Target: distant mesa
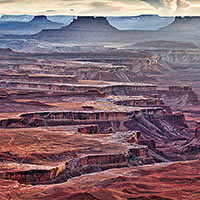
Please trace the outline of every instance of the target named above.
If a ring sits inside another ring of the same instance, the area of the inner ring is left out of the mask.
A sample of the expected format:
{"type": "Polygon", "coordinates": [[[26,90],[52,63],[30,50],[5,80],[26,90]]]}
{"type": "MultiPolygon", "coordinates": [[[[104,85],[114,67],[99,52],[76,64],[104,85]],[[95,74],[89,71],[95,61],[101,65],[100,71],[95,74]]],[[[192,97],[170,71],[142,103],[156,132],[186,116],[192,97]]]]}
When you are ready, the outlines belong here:
{"type": "MultiPolygon", "coordinates": [[[[107,17],[107,19],[111,25],[121,30],[156,30],[160,28],[168,25],[174,21],[174,17],[161,17],[158,15],[140,15],[138,16],[121,16],[117,17],[115,16],[107,17]]],[[[34,17],[33,15],[2,15],[0,18],[0,22],[27,22],[31,21],[34,17]]],[[[72,21],[74,19],[78,17],[71,15],[48,15],[47,19],[53,22],[64,23],[62,24],[69,25],[72,21]]]]}
{"type": "Polygon", "coordinates": [[[79,16],[78,18],[73,20],[73,21],[69,26],[63,27],[63,29],[72,30],[70,31],[74,30],[92,31],[99,31],[103,32],[108,31],[118,30],[118,29],[114,27],[109,23],[105,17],[90,17],[92,16],[85,17],[81,17],[79,16]]]}
{"type": "MultiPolygon", "coordinates": [[[[196,49],[200,45],[197,39],[199,35],[200,31],[199,17],[182,17],[170,18],[167,20],[174,20],[171,24],[161,29],[157,30],[120,30],[110,24],[108,19],[104,17],[100,17],[84,16],[78,17],[72,21],[69,25],[65,26],[61,24],[52,22],[45,16],[36,16],[30,21],[25,23],[21,23],[22,25],[17,25],[17,29],[15,26],[10,26],[13,31],[13,34],[2,34],[1,38],[6,39],[23,39],[39,41],[54,42],[61,42],[64,48],[65,43],[72,45],[77,44],[83,46],[94,45],[101,46],[113,43],[123,45],[127,45],[139,43],[136,48],[142,47],[161,49],[159,48],[166,49],[170,48],[177,49],[196,49]],[[19,36],[14,32],[20,27],[24,27],[23,30],[35,30],[35,32],[30,34],[26,31],[19,36]],[[150,42],[146,44],[143,42],[150,42]]],[[[146,18],[146,16],[140,16],[140,18],[146,18]]],[[[152,16],[152,18],[156,18],[159,16],[152,16]]],[[[5,45],[6,48],[11,46],[5,45]]],[[[0,24],[0,30],[2,25],[4,24],[0,24]]],[[[9,26],[6,25],[7,29],[9,26]]]]}
{"type": "Polygon", "coordinates": [[[63,27],[59,29],[49,30],[43,30],[39,33],[34,35],[33,38],[37,39],[41,39],[48,40],[53,38],[56,40],[73,40],[90,41],[92,40],[107,41],[111,36],[112,38],[113,34],[119,33],[119,30],[111,25],[107,20],[105,17],[97,17],[85,16],[83,17],[78,17],[71,22],[68,26],[63,27]]]}
{"type": "Polygon", "coordinates": [[[29,27],[31,27],[41,29],[57,29],[63,26],[64,24],[59,23],[50,21],[51,20],[47,19],[47,17],[43,15],[38,15],[40,16],[35,16],[32,20],[26,23],[29,27]]]}
{"type": "Polygon", "coordinates": [[[1,32],[6,31],[13,31],[11,32],[15,33],[15,31],[21,31],[32,30],[34,32],[39,32],[44,29],[57,29],[63,26],[65,24],[49,21],[46,16],[40,15],[42,16],[36,16],[31,20],[27,22],[8,21],[1,21],[0,24],[0,30],[1,32]]]}
{"type": "Polygon", "coordinates": [[[188,16],[186,17],[176,17],[174,21],[175,22],[173,22],[167,26],[163,28],[160,29],[163,30],[181,30],[179,29],[186,31],[191,30],[191,28],[196,30],[197,28],[199,31],[200,25],[200,17],[196,16],[194,17],[188,16]]]}
{"type": "Polygon", "coordinates": [[[49,24],[53,24],[55,23],[47,19],[47,17],[43,15],[38,15],[40,16],[36,16],[29,22],[27,23],[32,24],[39,24],[37,23],[42,24],[40,23],[49,24]]]}
{"type": "MultiPolygon", "coordinates": [[[[30,15],[2,15],[0,18],[0,23],[5,22],[29,22],[36,16],[30,15]]],[[[77,17],[70,15],[51,15],[46,18],[52,22],[55,22],[67,25],[75,18],[77,17]]]]}
{"type": "Polygon", "coordinates": [[[32,20],[34,16],[30,15],[2,15],[0,19],[0,22],[11,22],[9,21],[16,22],[27,22],[31,20],[31,18],[32,20]]]}
{"type": "Polygon", "coordinates": [[[25,27],[28,26],[29,28],[32,24],[34,27],[32,28],[37,27],[43,29],[48,29],[59,28],[65,24],[63,24],[55,22],[53,22],[47,19],[47,17],[43,15],[38,15],[40,16],[35,16],[31,21],[24,23],[25,27]]]}

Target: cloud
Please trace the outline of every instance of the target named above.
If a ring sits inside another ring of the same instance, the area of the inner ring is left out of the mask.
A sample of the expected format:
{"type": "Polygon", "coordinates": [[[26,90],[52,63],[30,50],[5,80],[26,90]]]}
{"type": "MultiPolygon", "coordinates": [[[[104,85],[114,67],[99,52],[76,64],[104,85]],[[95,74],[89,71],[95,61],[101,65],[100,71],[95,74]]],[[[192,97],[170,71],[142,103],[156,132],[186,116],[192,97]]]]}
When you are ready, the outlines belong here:
{"type": "Polygon", "coordinates": [[[157,9],[164,6],[163,3],[162,4],[160,0],[140,0],[146,2],[157,9]]]}
{"type": "Polygon", "coordinates": [[[170,10],[175,11],[182,9],[186,9],[190,7],[191,5],[192,4],[188,1],[184,0],[161,0],[161,1],[165,7],[166,6],[168,8],[170,8],[170,10]]]}
{"type": "Polygon", "coordinates": [[[111,1],[103,2],[97,1],[99,2],[92,2],[88,4],[88,11],[91,12],[95,12],[99,13],[102,12],[106,14],[108,13],[109,14],[110,12],[115,13],[120,12],[120,10],[122,10],[124,6],[121,2],[115,2],[111,1]]]}
{"type": "Polygon", "coordinates": [[[193,15],[199,15],[200,11],[200,5],[195,5],[197,6],[193,6],[190,8],[193,15]]]}
{"type": "Polygon", "coordinates": [[[74,15],[120,15],[118,16],[127,15],[153,14],[168,15],[190,15],[194,14],[199,15],[200,7],[200,0],[41,0],[0,0],[0,14],[36,14],[67,14],[71,15],[72,10],[74,15]]]}
{"type": "Polygon", "coordinates": [[[169,11],[169,12],[173,13],[177,11],[188,9],[190,8],[192,4],[187,0],[141,0],[148,3],[160,11],[162,12],[166,11],[165,12],[169,11]]]}

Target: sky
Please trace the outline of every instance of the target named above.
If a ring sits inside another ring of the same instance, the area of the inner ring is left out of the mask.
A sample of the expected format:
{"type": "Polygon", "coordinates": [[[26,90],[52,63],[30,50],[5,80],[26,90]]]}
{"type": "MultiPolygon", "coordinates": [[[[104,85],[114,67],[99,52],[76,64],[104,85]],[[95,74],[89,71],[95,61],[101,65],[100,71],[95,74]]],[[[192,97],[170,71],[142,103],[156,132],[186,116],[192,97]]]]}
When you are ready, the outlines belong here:
{"type": "Polygon", "coordinates": [[[84,15],[107,16],[134,16],[142,14],[158,14],[164,16],[177,16],[196,15],[200,15],[200,0],[0,0],[0,15],[9,14],[29,14],[38,15],[42,14],[47,15],[55,15],[59,14],[72,15],[84,15]]]}

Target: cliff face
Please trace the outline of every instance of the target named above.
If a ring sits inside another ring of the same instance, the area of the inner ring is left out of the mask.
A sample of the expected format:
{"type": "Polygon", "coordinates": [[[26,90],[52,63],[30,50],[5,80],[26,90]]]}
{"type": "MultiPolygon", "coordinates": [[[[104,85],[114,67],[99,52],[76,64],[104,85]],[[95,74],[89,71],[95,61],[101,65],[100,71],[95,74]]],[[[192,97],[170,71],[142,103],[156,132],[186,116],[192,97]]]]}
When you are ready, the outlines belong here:
{"type": "Polygon", "coordinates": [[[138,149],[133,148],[128,152],[124,152],[120,154],[106,155],[99,155],[87,156],[73,159],[68,162],[64,163],[57,167],[50,170],[39,170],[17,171],[0,173],[0,179],[16,180],[20,183],[37,185],[38,184],[46,184],[61,183],[65,182],[71,178],[80,176],[84,174],[88,174],[96,172],[100,172],[108,169],[117,168],[128,167],[129,158],[130,160],[134,155],[134,162],[131,164],[136,164],[139,160],[141,163],[150,162],[152,161],[147,159],[147,155],[148,151],[146,147],[144,148],[136,148],[138,149]]]}

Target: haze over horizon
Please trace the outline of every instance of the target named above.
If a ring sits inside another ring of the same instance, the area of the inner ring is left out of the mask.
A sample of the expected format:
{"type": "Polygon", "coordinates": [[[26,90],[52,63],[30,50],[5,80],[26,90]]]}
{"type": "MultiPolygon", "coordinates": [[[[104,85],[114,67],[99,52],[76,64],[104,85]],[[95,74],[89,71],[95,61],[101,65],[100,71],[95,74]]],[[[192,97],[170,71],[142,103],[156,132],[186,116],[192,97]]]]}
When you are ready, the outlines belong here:
{"type": "Polygon", "coordinates": [[[199,16],[200,6],[200,0],[101,0],[97,1],[93,0],[45,0],[42,1],[38,0],[0,0],[0,15],[17,15],[22,14],[41,15],[56,15],[60,14],[71,15],[80,15],[109,16],[134,16],[144,14],[157,14],[163,16],[189,16],[187,15],[195,16],[199,16]]]}

